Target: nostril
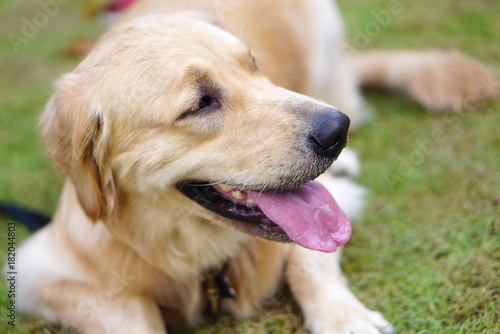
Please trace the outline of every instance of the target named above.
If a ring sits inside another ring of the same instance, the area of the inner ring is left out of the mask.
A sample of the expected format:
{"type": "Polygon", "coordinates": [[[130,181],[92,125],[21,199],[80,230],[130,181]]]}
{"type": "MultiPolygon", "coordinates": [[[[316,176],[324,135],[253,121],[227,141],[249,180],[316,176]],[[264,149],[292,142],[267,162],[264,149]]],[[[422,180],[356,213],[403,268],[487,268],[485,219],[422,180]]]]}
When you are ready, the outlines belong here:
{"type": "Polygon", "coordinates": [[[341,142],[343,137],[342,134],[337,134],[337,131],[328,132],[329,129],[328,126],[324,126],[321,132],[315,134],[314,133],[312,137],[318,145],[325,149],[336,146],[341,142]]]}
{"type": "Polygon", "coordinates": [[[313,127],[311,134],[311,141],[313,142],[315,150],[318,154],[325,155],[334,160],[345,146],[347,142],[347,137],[350,120],[346,115],[333,108],[333,112],[331,111],[323,115],[317,120],[313,127]]]}

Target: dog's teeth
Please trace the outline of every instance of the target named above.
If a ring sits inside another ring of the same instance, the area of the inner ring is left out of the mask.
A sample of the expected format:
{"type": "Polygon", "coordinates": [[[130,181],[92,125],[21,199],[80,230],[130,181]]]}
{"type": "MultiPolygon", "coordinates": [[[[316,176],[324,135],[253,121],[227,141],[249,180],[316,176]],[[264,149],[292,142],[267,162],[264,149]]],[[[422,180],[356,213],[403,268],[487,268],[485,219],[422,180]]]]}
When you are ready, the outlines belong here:
{"type": "Polygon", "coordinates": [[[232,191],[231,194],[234,198],[242,200],[240,199],[243,199],[243,196],[241,192],[239,191],[232,191]]]}
{"type": "Polygon", "coordinates": [[[218,187],[222,190],[227,192],[232,190],[233,188],[225,184],[221,184],[223,183],[219,184],[218,183],[218,187]]]}
{"type": "Polygon", "coordinates": [[[252,199],[250,198],[246,200],[247,204],[254,205],[257,203],[252,199]]]}

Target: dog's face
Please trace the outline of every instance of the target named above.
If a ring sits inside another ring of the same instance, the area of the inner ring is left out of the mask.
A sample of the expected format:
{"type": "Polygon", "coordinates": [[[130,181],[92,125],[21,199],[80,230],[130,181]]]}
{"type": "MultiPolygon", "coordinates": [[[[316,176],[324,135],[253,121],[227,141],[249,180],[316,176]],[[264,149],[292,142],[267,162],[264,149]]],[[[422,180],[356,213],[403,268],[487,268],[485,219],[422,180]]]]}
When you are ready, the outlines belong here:
{"type": "MultiPolygon", "coordinates": [[[[316,184],[304,185],[325,171],[345,146],[349,119],[332,107],[275,86],[259,71],[252,53],[241,41],[206,21],[202,14],[189,12],[175,15],[154,15],[126,23],[109,32],[76,70],[62,79],[45,115],[44,139],[50,155],[75,183],[81,205],[92,220],[109,219],[119,211],[120,201],[129,195],[152,198],[171,191],[182,192],[183,207],[205,207],[220,222],[261,237],[284,241],[308,232],[294,223],[280,221],[301,219],[296,215],[318,214],[317,207],[301,213],[299,209],[309,205],[324,206],[341,220],[338,207],[319,198],[328,195],[316,184]]],[[[334,245],[313,247],[331,250],[345,241],[350,231],[342,220],[331,234],[337,234],[334,245]]]]}

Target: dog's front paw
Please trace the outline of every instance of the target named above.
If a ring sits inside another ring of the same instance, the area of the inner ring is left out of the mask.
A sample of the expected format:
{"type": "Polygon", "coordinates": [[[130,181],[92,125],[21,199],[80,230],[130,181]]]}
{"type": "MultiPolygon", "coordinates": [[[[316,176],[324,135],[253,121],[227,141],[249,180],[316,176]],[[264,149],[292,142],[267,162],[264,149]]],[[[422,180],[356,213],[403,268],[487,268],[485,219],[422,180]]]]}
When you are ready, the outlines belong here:
{"type": "Polygon", "coordinates": [[[341,314],[332,314],[331,320],[324,322],[311,323],[308,327],[312,334],[390,334],[394,333],[393,326],[378,312],[366,310],[365,312],[341,312],[341,314]]]}
{"type": "Polygon", "coordinates": [[[327,304],[319,303],[314,306],[314,312],[306,312],[313,316],[306,318],[306,326],[312,334],[390,334],[394,332],[393,328],[389,322],[383,317],[381,313],[369,310],[363,305],[349,292],[341,298],[336,298],[330,299],[327,304]]]}
{"type": "Polygon", "coordinates": [[[440,112],[445,111],[455,111],[472,108],[478,102],[492,99],[498,95],[500,84],[495,72],[490,68],[478,62],[455,51],[429,51],[420,53],[409,66],[411,70],[399,72],[408,74],[398,86],[414,99],[428,109],[440,112]]]}

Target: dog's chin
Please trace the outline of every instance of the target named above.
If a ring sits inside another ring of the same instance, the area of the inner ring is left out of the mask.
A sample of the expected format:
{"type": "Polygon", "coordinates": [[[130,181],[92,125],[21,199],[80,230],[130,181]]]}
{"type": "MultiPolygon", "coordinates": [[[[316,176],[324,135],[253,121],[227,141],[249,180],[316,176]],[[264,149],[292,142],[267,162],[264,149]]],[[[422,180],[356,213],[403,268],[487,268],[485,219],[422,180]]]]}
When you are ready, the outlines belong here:
{"type": "Polygon", "coordinates": [[[178,183],[176,188],[183,194],[206,209],[215,213],[221,217],[221,222],[230,227],[248,234],[273,241],[284,242],[293,242],[281,227],[270,220],[251,198],[246,198],[245,193],[237,189],[222,184],[216,185],[211,185],[206,182],[190,181],[178,183]]]}

